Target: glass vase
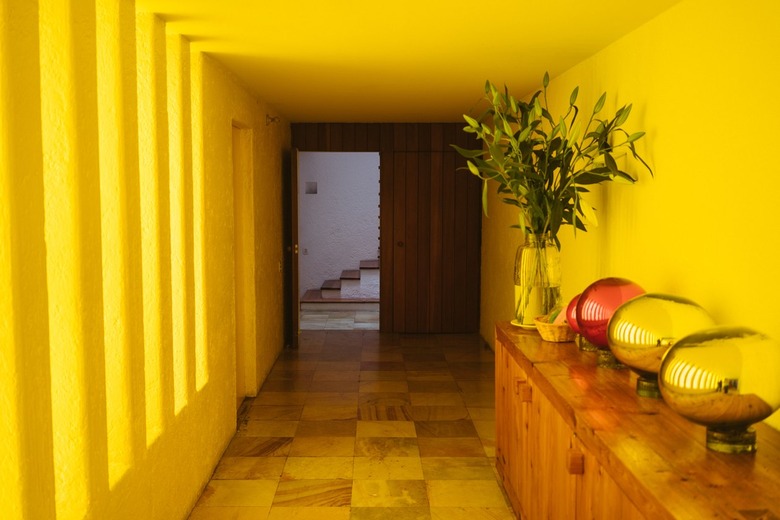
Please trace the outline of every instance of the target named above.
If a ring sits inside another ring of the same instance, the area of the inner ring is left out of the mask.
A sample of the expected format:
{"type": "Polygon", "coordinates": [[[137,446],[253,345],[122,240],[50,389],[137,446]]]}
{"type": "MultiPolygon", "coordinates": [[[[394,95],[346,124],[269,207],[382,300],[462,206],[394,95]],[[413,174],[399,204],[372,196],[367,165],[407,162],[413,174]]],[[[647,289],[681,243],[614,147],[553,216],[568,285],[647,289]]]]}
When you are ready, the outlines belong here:
{"type": "Polygon", "coordinates": [[[535,328],[534,318],[550,313],[561,305],[560,287],[561,283],[560,260],[560,252],[552,238],[548,234],[538,235],[528,234],[524,244],[518,247],[515,260],[514,278],[515,288],[515,318],[511,324],[525,328],[535,328]]]}

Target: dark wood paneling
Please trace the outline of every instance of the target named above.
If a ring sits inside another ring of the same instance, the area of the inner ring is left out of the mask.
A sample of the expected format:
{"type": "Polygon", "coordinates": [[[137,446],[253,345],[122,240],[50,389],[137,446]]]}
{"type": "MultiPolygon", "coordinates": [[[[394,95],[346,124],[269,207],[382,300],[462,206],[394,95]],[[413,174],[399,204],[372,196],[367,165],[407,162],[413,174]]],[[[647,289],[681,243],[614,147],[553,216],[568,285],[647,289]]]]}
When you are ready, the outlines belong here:
{"type": "Polygon", "coordinates": [[[464,125],[459,123],[303,123],[292,125],[292,145],[302,151],[380,152],[380,286],[381,294],[380,327],[382,331],[434,333],[477,332],[479,324],[480,258],[481,236],[481,185],[477,179],[463,171],[455,171],[465,163],[451,148],[452,143],[467,147],[477,147],[471,136],[462,131],[464,125]]]}
{"type": "MultiPolygon", "coordinates": [[[[393,203],[393,222],[394,250],[392,263],[390,267],[393,271],[393,286],[389,288],[380,287],[380,303],[380,315],[382,310],[389,307],[393,307],[393,332],[406,332],[406,254],[407,250],[406,243],[406,206],[405,202],[406,186],[406,154],[396,152],[394,156],[393,203]],[[383,301],[382,294],[393,294],[390,302],[383,301]]],[[[380,262],[380,271],[384,260],[383,257],[380,262]]]]}

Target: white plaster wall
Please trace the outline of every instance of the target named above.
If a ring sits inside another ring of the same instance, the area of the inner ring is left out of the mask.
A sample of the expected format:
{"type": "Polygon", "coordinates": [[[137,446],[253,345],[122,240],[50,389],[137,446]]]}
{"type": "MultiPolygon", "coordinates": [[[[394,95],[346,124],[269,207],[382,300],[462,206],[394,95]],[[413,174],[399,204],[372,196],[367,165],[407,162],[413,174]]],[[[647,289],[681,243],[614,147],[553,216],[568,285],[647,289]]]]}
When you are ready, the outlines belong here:
{"type": "Polygon", "coordinates": [[[362,153],[318,152],[300,152],[298,159],[298,200],[299,284],[301,297],[308,289],[319,289],[325,279],[339,279],[342,270],[358,269],[360,260],[378,258],[379,238],[379,154],[375,152],[362,153]],[[307,183],[317,182],[317,194],[305,194],[307,183]]]}

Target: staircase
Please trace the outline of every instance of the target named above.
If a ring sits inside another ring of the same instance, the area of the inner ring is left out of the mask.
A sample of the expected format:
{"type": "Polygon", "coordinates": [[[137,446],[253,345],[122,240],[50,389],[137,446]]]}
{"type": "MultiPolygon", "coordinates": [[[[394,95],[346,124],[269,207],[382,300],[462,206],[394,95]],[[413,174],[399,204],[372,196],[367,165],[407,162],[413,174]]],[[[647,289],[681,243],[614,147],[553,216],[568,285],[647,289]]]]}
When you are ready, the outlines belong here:
{"type": "Polygon", "coordinates": [[[326,280],[319,289],[308,289],[300,301],[301,310],[379,310],[379,259],[360,260],[359,269],[343,270],[339,279],[326,280]]]}

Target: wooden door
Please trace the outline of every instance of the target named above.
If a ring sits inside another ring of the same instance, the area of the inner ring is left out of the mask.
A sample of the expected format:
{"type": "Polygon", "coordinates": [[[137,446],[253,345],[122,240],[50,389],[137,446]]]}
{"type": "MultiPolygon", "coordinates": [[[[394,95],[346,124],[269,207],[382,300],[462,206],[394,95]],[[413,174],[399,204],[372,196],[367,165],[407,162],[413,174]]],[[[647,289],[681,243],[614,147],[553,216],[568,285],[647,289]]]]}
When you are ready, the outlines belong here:
{"type": "MultiPolygon", "coordinates": [[[[392,316],[392,331],[406,333],[457,333],[472,332],[478,330],[481,225],[479,181],[466,171],[459,171],[460,157],[453,151],[397,151],[381,162],[382,192],[388,189],[392,191],[392,203],[382,204],[381,213],[386,216],[381,227],[381,235],[386,238],[382,250],[382,264],[390,267],[382,295],[390,290],[392,304],[388,310],[392,316]]],[[[385,203],[391,197],[384,196],[385,203]]]]}
{"type": "Polygon", "coordinates": [[[462,131],[461,123],[300,123],[292,125],[292,146],[302,151],[364,152],[380,151],[380,330],[384,332],[413,333],[459,333],[478,332],[479,326],[481,222],[481,182],[467,171],[458,170],[466,163],[449,145],[454,144],[468,148],[480,146],[471,135],[462,131]]]}

